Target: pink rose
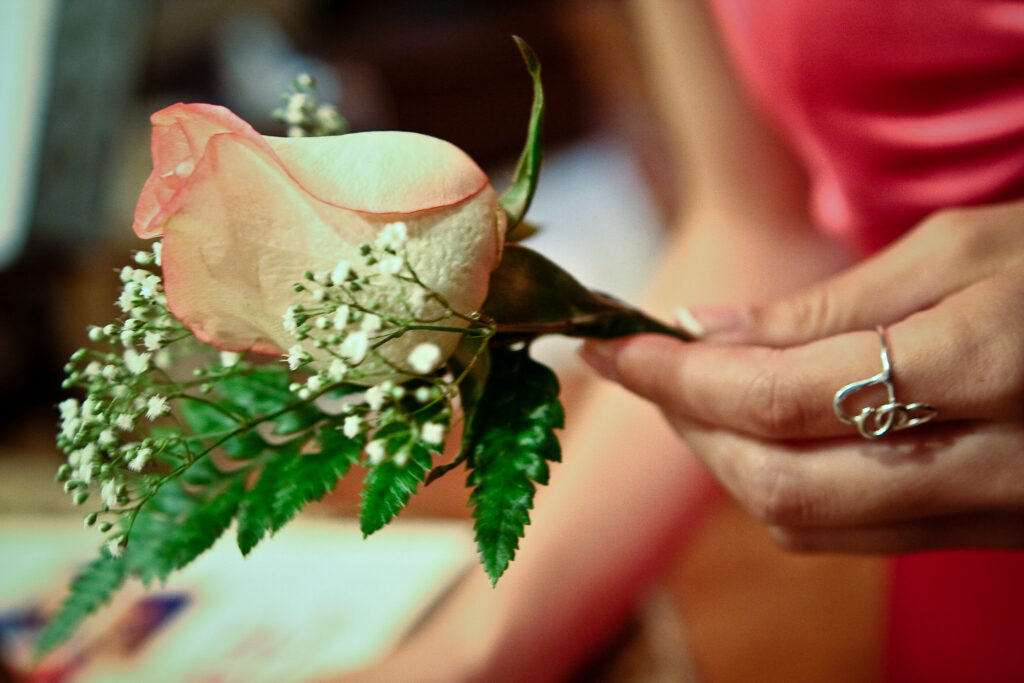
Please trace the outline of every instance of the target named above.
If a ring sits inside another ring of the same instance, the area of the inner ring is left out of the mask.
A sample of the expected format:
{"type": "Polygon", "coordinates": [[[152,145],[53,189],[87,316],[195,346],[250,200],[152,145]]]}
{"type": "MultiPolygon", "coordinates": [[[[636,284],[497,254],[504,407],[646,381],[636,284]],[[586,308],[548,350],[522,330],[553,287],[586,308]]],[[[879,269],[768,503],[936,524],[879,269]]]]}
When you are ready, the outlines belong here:
{"type": "MultiPolygon", "coordinates": [[[[358,244],[373,241],[385,224],[401,221],[407,225],[407,258],[422,280],[446,298],[456,311],[477,311],[486,297],[489,275],[500,261],[506,217],[485,174],[466,154],[448,142],[415,133],[386,131],[308,138],[265,137],[225,108],[203,104],[177,104],[153,114],[152,154],[155,167],[143,189],[135,212],[134,231],[141,238],[162,237],[165,288],[169,309],[200,339],[224,350],[278,354],[296,342],[282,326],[282,315],[297,299],[292,286],[306,271],[331,272],[341,260],[360,264],[358,244]]],[[[386,355],[398,360],[423,341],[435,342],[447,358],[457,341],[456,335],[420,331],[389,343],[386,355]]]]}

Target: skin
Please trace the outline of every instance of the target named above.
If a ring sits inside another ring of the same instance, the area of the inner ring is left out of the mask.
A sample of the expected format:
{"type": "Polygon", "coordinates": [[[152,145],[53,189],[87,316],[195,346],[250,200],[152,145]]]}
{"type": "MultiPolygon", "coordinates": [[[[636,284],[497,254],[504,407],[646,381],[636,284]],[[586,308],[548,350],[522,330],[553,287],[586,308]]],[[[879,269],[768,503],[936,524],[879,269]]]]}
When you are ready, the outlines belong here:
{"type": "Polygon", "coordinates": [[[598,372],[657,404],[671,424],[736,498],[769,526],[776,541],[788,549],[854,552],[899,552],[949,547],[1024,547],[1024,258],[1024,202],[939,211],[886,251],[791,297],[755,307],[711,312],[722,329],[707,336],[717,342],[686,347],[647,337],[610,344],[590,344],[584,356],[598,372]],[[877,325],[887,326],[898,400],[928,402],[939,410],[937,419],[927,425],[869,442],[851,434],[852,428],[835,419],[830,401],[844,383],[868,378],[879,371],[878,338],[870,329],[877,325]]]}

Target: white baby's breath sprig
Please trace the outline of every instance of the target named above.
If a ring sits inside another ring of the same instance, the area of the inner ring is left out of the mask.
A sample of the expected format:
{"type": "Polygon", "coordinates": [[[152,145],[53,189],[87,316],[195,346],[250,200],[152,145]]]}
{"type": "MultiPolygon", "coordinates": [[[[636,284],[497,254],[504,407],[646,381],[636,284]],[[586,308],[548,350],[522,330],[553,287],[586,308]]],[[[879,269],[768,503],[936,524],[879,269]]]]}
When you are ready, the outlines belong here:
{"type": "Polygon", "coordinates": [[[289,137],[300,137],[338,135],[347,132],[348,124],[333,105],[320,103],[316,91],[316,83],[314,78],[308,74],[302,74],[291,83],[290,90],[282,96],[282,106],[273,111],[273,117],[286,125],[286,132],[289,137]]]}
{"type": "Polygon", "coordinates": [[[172,378],[175,357],[193,356],[203,345],[168,311],[160,274],[152,269],[160,266],[160,242],[155,242],[151,250],[136,253],[133,266],[126,266],[117,273],[123,287],[115,304],[124,316],[116,322],[88,327],[87,336],[94,346],[77,350],[65,367],[64,388],[79,391],[82,397],[65,398],[58,406],[60,421],[57,443],[68,459],[58,470],[57,477],[76,505],[84,505],[94,499],[99,508],[85,515],[85,524],[110,534],[111,548],[123,549],[128,540],[128,521],[155,492],[153,476],[146,471],[166,451],[184,449],[184,434],[174,425],[173,405],[184,396],[198,394],[212,376],[217,380],[245,370],[240,354],[223,353],[205,369],[198,367],[199,379],[172,378]],[[160,437],[150,430],[160,426],[160,437]]]}

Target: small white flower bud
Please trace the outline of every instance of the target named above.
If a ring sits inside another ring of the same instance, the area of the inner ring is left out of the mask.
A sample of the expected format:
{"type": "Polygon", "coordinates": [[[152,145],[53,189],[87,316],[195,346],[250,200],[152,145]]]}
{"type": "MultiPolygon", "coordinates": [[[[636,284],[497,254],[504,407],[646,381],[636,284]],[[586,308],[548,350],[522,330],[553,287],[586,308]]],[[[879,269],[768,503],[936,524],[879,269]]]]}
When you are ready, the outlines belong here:
{"type": "Polygon", "coordinates": [[[297,344],[290,348],[286,360],[290,370],[297,370],[300,365],[305,361],[306,355],[301,345],[297,344]]]}
{"type": "Polygon", "coordinates": [[[439,445],[443,443],[445,435],[445,425],[438,423],[428,422],[423,424],[421,431],[421,438],[424,442],[435,445],[439,445]]]}
{"type": "Polygon", "coordinates": [[[170,412],[166,396],[157,395],[149,398],[146,404],[146,417],[150,420],[154,420],[170,412]]]}
{"type": "Polygon", "coordinates": [[[242,354],[238,352],[230,351],[220,351],[220,364],[226,368],[235,366],[240,361],[242,354]]]}
{"type": "Polygon", "coordinates": [[[372,440],[365,448],[370,464],[374,466],[381,464],[386,456],[385,443],[381,440],[372,440]]]}
{"type": "Polygon", "coordinates": [[[441,351],[434,343],[426,342],[418,345],[411,351],[407,359],[412,369],[419,374],[427,374],[433,371],[437,366],[441,359],[441,351]]]}
{"type": "Polygon", "coordinates": [[[332,360],[332,362],[327,371],[327,375],[330,380],[334,382],[340,382],[344,379],[348,371],[347,365],[339,359],[332,360]]]}
{"type": "Polygon", "coordinates": [[[339,306],[335,313],[333,324],[334,328],[338,330],[344,330],[348,323],[350,318],[350,307],[346,304],[339,306]]]}
{"type": "Polygon", "coordinates": [[[379,315],[368,313],[364,315],[359,327],[365,332],[371,334],[380,330],[382,326],[382,321],[379,315]]]}
{"type": "Polygon", "coordinates": [[[363,424],[363,419],[359,416],[352,415],[345,418],[343,425],[343,433],[348,438],[354,438],[359,435],[363,424]]]}
{"type": "Polygon", "coordinates": [[[151,353],[139,353],[133,349],[127,349],[123,356],[126,368],[134,375],[140,375],[146,372],[149,368],[149,362],[151,357],[151,353]]]}
{"type": "Polygon", "coordinates": [[[368,389],[365,393],[365,400],[367,404],[372,410],[377,411],[382,407],[386,399],[386,395],[385,392],[379,384],[368,389]]]}
{"type": "Polygon", "coordinates": [[[163,335],[161,332],[153,331],[149,331],[145,333],[143,341],[145,348],[150,351],[157,351],[163,346],[163,335]]]}
{"type": "Polygon", "coordinates": [[[369,348],[369,341],[366,332],[359,331],[347,335],[339,348],[339,353],[343,356],[347,358],[352,365],[356,365],[362,362],[365,358],[369,348]]]}
{"type": "Polygon", "coordinates": [[[398,256],[393,256],[381,260],[378,267],[381,274],[387,276],[392,276],[398,274],[402,269],[404,265],[404,262],[402,258],[398,256]]]}

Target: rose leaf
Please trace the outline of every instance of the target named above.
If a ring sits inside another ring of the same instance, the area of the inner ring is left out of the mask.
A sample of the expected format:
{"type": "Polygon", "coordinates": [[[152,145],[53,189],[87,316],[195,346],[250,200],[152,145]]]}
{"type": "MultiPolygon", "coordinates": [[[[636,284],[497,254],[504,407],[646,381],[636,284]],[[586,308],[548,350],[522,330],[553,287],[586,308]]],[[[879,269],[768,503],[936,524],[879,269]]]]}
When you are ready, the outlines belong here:
{"type": "MultiPolygon", "coordinates": [[[[544,96],[541,78],[541,65],[532,49],[521,37],[513,36],[532,79],[534,88],[533,99],[525,146],[519,158],[512,183],[499,198],[500,205],[508,217],[507,228],[508,241],[515,241],[527,235],[518,235],[516,229],[521,223],[530,205],[538,183],[542,159],[542,146],[544,111],[544,96]]],[[[532,226],[526,226],[525,233],[531,232],[532,226]]]]}
{"type": "Polygon", "coordinates": [[[588,289],[560,267],[538,253],[520,245],[506,245],[502,261],[491,275],[488,297],[483,306],[483,312],[497,323],[496,343],[511,343],[530,340],[546,333],[585,337],[616,337],[642,333],[660,333],[688,341],[693,339],[681,330],[672,328],[609,296],[588,289]]]}

